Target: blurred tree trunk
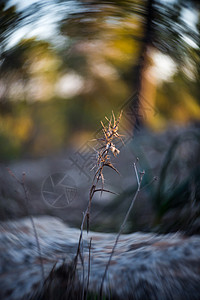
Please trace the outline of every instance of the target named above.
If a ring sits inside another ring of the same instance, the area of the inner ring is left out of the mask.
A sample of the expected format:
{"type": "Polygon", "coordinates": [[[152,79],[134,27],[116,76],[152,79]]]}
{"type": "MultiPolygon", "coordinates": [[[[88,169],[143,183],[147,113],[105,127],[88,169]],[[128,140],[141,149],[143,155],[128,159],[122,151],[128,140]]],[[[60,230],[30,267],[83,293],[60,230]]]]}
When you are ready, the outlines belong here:
{"type": "Polygon", "coordinates": [[[143,121],[142,102],[142,97],[144,85],[144,81],[145,71],[148,66],[148,50],[151,45],[152,45],[153,34],[153,30],[154,8],[154,4],[155,0],[147,0],[146,13],[144,21],[144,36],[138,61],[138,63],[134,71],[135,84],[136,88],[136,96],[132,102],[133,112],[134,110],[135,124],[134,129],[137,129],[143,125],[143,121]]]}

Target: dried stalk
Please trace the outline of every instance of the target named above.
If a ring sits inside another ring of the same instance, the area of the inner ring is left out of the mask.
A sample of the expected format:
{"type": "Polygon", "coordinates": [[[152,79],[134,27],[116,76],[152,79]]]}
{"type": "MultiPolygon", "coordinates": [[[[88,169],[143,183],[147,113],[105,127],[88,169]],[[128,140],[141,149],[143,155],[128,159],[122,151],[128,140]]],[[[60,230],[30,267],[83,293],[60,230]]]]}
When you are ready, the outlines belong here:
{"type": "Polygon", "coordinates": [[[85,299],[87,299],[87,296],[89,288],[90,276],[90,272],[91,258],[91,252],[92,238],[90,238],[89,250],[88,265],[88,272],[87,283],[86,294],[85,299]]]}
{"type": "Polygon", "coordinates": [[[85,223],[87,223],[87,232],[89,232],[90,224],[90,215],[91,205],[93,197],[96,192],[101,192],[106,191],[104,192],[114,193],[110,191],[105,189],[104,188],[104,180],[103,171],[105,166],[106,166],[112,169],[116,172],[119,173],[117,169],[113,165],[110,160],[110,155],[109,157],[110,152],[115,156],[121,152],[116,148],[114,143],[114,139],[121,139],[121,135],[118,132],[118,128],[122,115],[122,111],[116,121],[116,119],[113,111],[110,120],[107,118],[105,119],[109,122],[107,128],[101,120],[103,134],[103,138],[99,139],[94,139],[93,141],[101,140],[103,143],[103,145],[98,151],[95,149],[98,155],[97,158],[96,171],[93,178],[92,184],[89,195],[89,199],[87,207],[83,215],[81,226],[81,231],[78,244],[77,252],[74,260],[75,272],[79,255],[83,262],[81,251],[81,247],[83,235],[83,231],[85,223]],[[97,188],[98,184],[101,180],[102,186],[101,188],[97,188]]]}
{"type": "Polygon", "coordinates": [[[29,216],[34,233],[35,238],[39,256],[41,268],[41,271],[43,282],[45,282],[44,268],[42,256],[39,240],[36,228],[35,223],[31,214],[29,214],[28,207],[29,198],[27,189],[25,183],[25,178],[26,174],[24,172],[22,175],[22,180],[21,182],[9,168],[8,171],[12,177],[14,177],[17,182],[21,185],[24,192],[25,198],[25,204],[27,215],[29,216]]]}
{"type": "Polygon", "coordinates": [[[134,165],[133,165],[136,176],[137,182],[137,189],[129,207],[129,208],[122,223],[119,231],[116,238],[107,264],[103,275],[100,290],[100,299],[102,299],[103,290],[103,286],[107,273],[109,267],[113,256],[114,252],[119,240],[120,236],[121,235],[123,231],[129,216],[136,199],[141,189],[141,185],[143,177],[145,173],[144,171],[139,173],[141,175],[138,175],[138,172],[137,167],[135,162],[134,165]]]}

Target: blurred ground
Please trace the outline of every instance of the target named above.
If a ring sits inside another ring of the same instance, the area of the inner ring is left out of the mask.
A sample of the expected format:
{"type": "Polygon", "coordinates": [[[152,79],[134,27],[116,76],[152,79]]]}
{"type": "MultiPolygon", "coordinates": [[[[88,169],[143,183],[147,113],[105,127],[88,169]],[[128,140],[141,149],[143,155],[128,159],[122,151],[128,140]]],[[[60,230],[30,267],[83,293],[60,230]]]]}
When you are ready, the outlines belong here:
{"type": "MultiPolygon", "coordinates": [[[[92,205],[91,226],[93,230],[109,232],[118,230],[127,209],[136,189],[136,180],[132,163],[139,157],[139,170],[146,170],[143,184],[148,186],[140,192],[126,227],[126,232],[157,230],[163,232],[181,230],[185,230],[192,233],[199,233],[200,224],[199,214],[200,186],[199,182],[200,148],[199,127],[192,125],[186,128],[172,127],[160,134],[151,132],[146,129],[136,132],[135,137],[121,149],[119,156],[113,159],[114,166],[119,170],[120,175],[109,169],[104,172],[105,188],[118,194],[118,196],[108,193],[95,195],[92,205]],[[170,152],[170,160],[167,164],[167,170],[162,171],[170,152]],[[175,140],[176,149],[169,150],[175,140]],[[159,179],[151,183],[155,175],[159,179]],[[183,141],[179,143],[180,136],[183,141]]],[[[54,156],[37,159],[28,159],[1,165],[0,201],[1,211],[0,216],[2,220],[19,218],[28,214],[37,215],[50,215],[59,217],[71,226],[80,227],[83,212],[86,207],[94,171],[90,171],[91,167],[95,160],[94,151],[89,152],[75,149],[68,149],[54,156]],[[21,180],[25,171],[25,184],[28,190],[28,201],[25,197],[23,189],[19,182],[9,173],[7,167],[21,180]]]]}

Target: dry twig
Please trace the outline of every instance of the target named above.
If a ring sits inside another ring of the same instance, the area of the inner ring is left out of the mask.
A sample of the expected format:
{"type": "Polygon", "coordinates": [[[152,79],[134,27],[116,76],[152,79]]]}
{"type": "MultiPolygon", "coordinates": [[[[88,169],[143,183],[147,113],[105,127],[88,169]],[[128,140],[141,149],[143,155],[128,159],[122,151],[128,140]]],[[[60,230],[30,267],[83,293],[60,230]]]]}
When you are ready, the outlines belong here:
{"type": "Polygon", "coordinates": [[[119,173],[117,169],[112,165],[110,158],[110,152],[115,156],[121,152],[115,147],[114,140],[117,139],[121,139],[121,135],[118,132],[119,128],[119,124],[122,116],[122,110],[120,114],[116,121],[113,111],[110,120],[107,117],[106,119],[108,122],[108,126],[105,126],[103,122],[101,121],[103,136],[101,139],[94,139],[93,141],[101,140],[103,142],[103,146],[99,150],[95,150],[97,154],[97,158],[96,171],[93,178],[92,184],[89,195],[89,199],[88,204],[83,216],[81,227],[81,231],[79,239],[77,251],[74,262],[75,270],[77,265],[78,255],[83,262],[81,251],[81,247],[85,222],[87,223],[87,232],[89,232],[90,224],[90,215],[91,205],[93,197],[96,192],[101,192],[106,191],[104,192],[114,193],[110,191],[105,189],[104,188],[104,180],[103,171],[106,166],[112,169],[116,172],[119,173]],[[101,188],[97,188],[99,182],[101,182],[101,188]]]}
{"type": "Polygon", "coordinates": [[[34,220],[32,216],[29,212],[28,208],[28,204],[29,200],[28,191],[25,184],[25,179],[26,175],[23,171],[22,178],[22,180],[19,180],[13,172],[8,168],[8,171],[11,176],[14,177],[17,182],[21,185],[24,192],[25,200],[25,205],[27,214],[30,218],[30,219],[34,233],[39,256],[41,268],[41,271],[43,282],[45,282],[44,268],[42,256],[39,240],[35,224],[34,220]]]}
{"type": "Polygon", "coordinates": [[[107,264],[103,275],[100,290],[100,299],[102,299],[103,290],[103,286],[107,273],[108,269],[112,259],[114,252],[119,240],[120,236],[121,235],[123,231],[129,216],[136,199],[141,189],[141,185],[143,177],[145,173],[144,171],[140,172],[138,172],[136,163],[133,164],[133,165],[137,181],[137,189],[129,207],[119,231],[116,238],[107,264]]]}

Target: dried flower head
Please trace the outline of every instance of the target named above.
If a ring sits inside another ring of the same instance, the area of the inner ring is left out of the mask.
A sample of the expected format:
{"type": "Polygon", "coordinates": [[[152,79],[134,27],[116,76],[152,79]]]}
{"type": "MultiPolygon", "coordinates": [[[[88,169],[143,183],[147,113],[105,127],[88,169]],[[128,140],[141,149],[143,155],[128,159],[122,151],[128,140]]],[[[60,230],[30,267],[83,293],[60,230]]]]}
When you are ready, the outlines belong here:
{"type": "Polygon", "coordinates": [[[95,192],[99,191],[113,193],[113,192],[104,189],[104,179],[103,170],[105,166],[106,166],[114,170],[115,172],[119,173],[118,171],[113,165],[110,160],[110,157],[109,152],[110,152],[115,156],[119,154],[120,152],[115,146],[114,142],[113,144],[114,139],[120,139],[122,140],[121,136],[118,132],[118,128],[121,118],[122,114],[122,110],[117,120],[116,119],[114,114],[112,111],[112,115],[110,119],[110,120],[106,117],[105,117],[108,122],[108,124],[106,127],[102,121],[101,122],[103,134],[103,137],[99,139],[95,139],[92,141],[101,141],[102,145],[101,146],[98,150],[94,149],[97,153],[97,162],[95,168],[96,166],[96,171],[93,180],[92,186],[90,190],[90,198],[87,211],[87,228],[89,231],[89,219],[91,202],[95,192]],[[100,180],[102,184],[102,185],[101,189],[96,188],[100,180]]]}
{"type": "Polygon", "coordinates": [[[103,144],[97,152],[98,156],[97,161],[97,170],[95,174],[94,180],[98,180],[101,179],[102,183],[102,190],[103,188],[104,179],[103,174],[103,170],[104,166],[107,166],[118,172],[114,166],[112,164],[110,160],[109,152],[110,152],[115,156],[116,156],[120,153],[119,149],[117,149],[114,143],[114,139],[121,139],[122,141],[121,135],[118,133],[119,127],[118,128],[122,115],[122,110],[117,120],[116,119],[114,114],[112,111],[112,115],[110,119],[110,120],[106,117],[104,118],[108,121],[108,125],[106,127],[102,121],[101,122],[103,134],[103,138],[96,140],[100,140],[103,144]]]}

